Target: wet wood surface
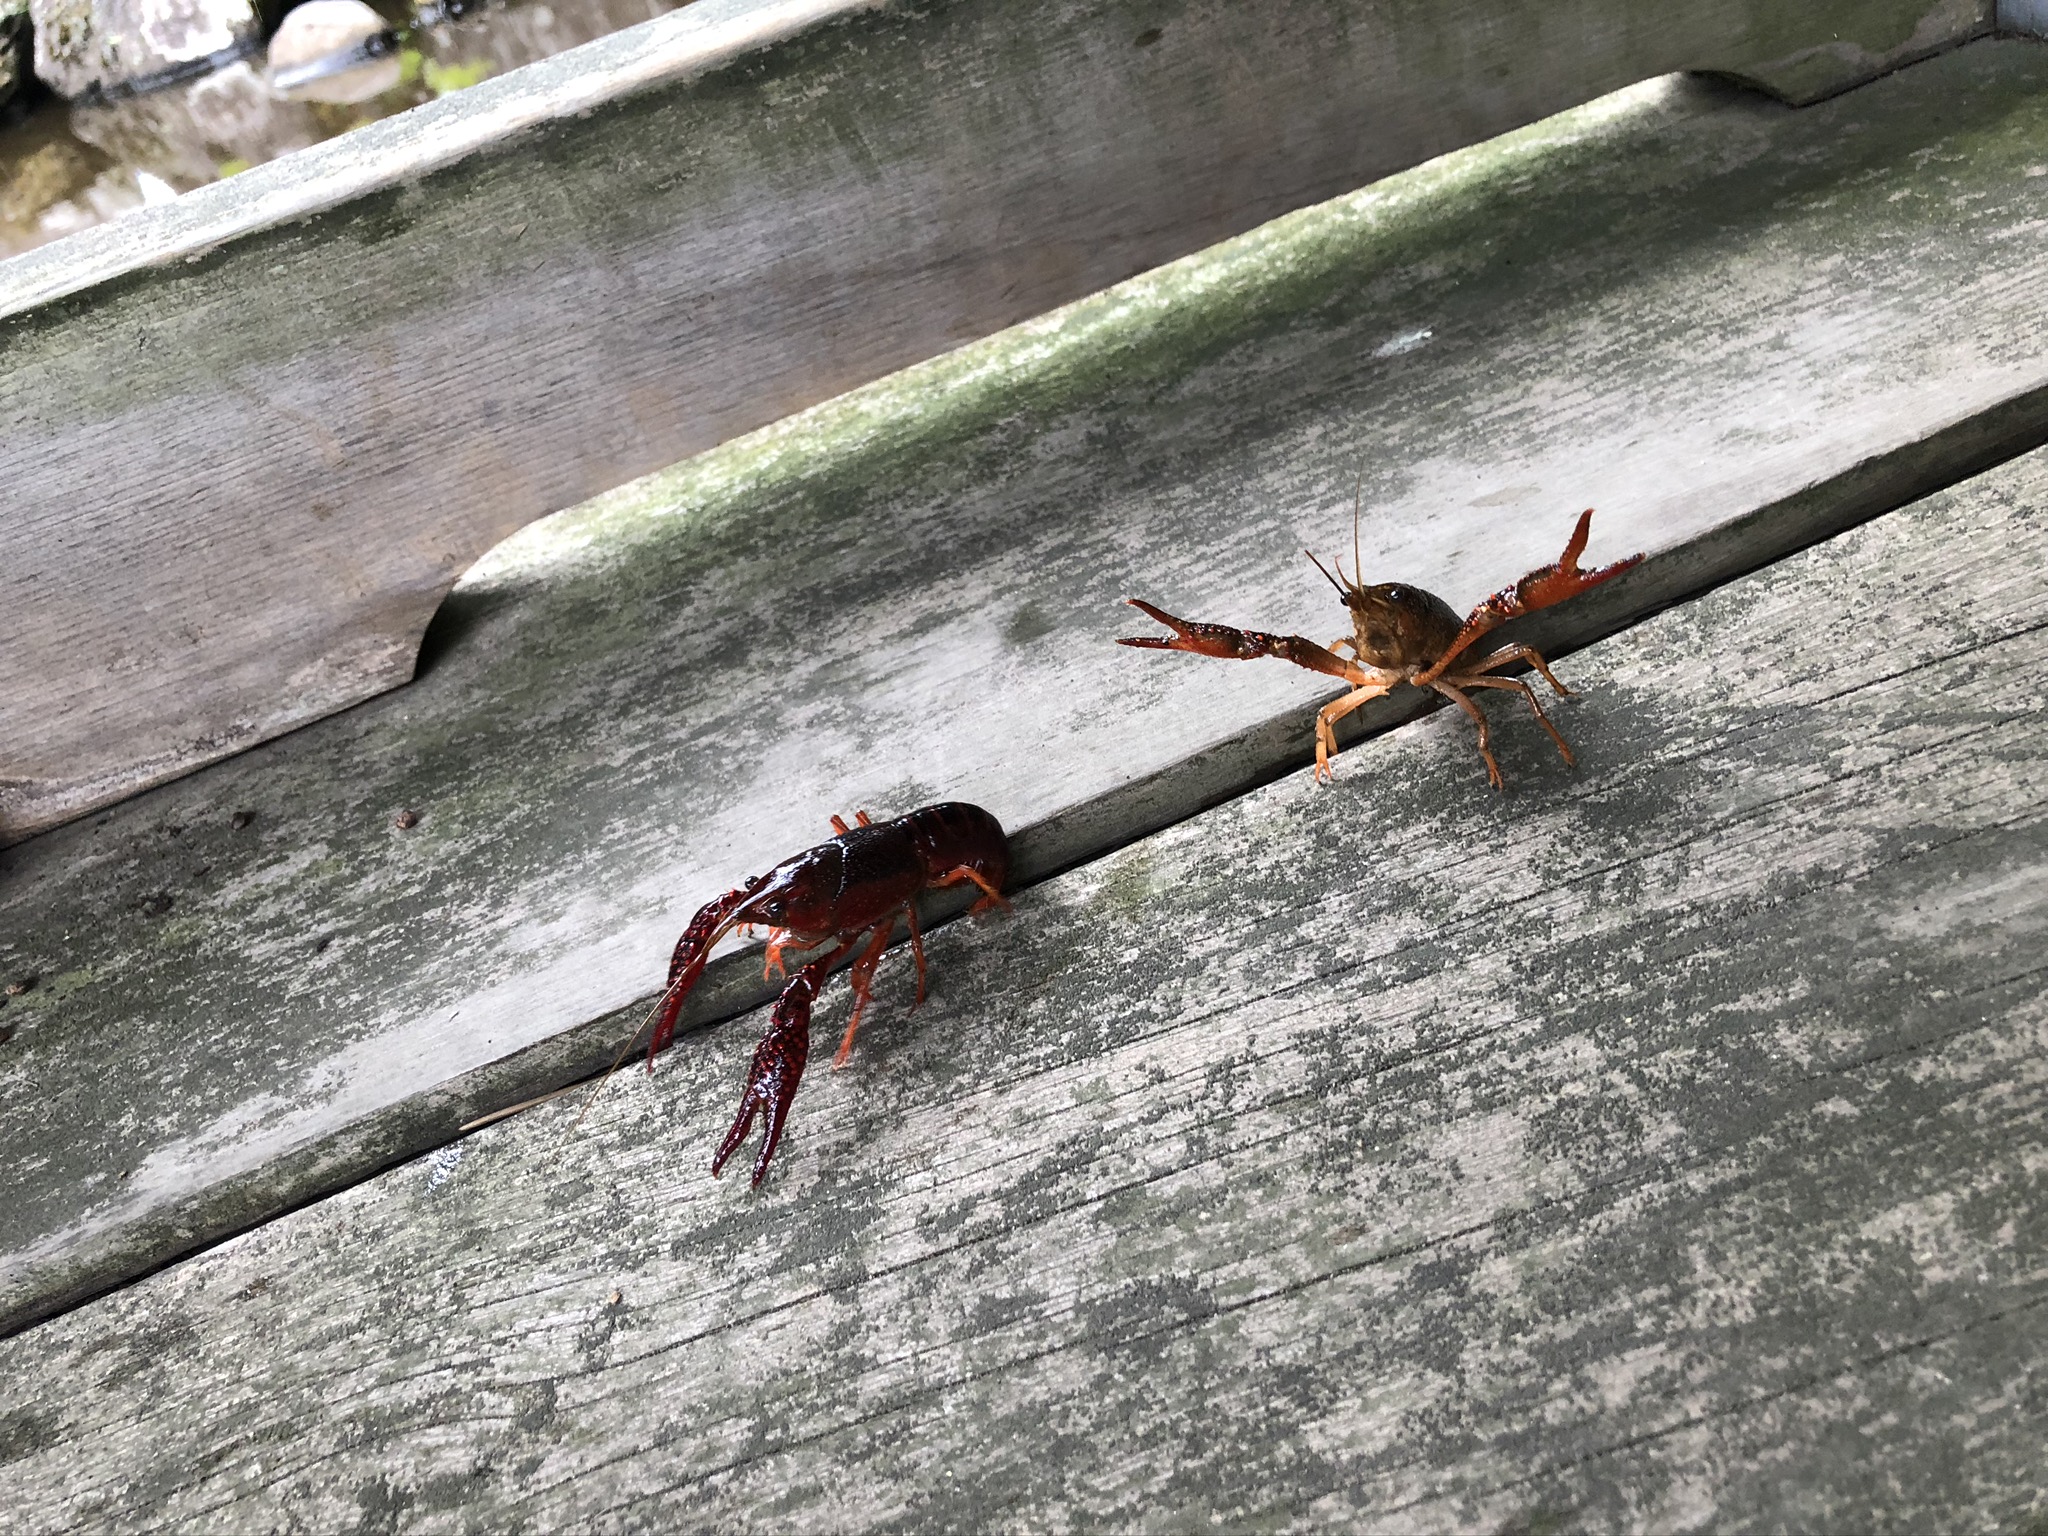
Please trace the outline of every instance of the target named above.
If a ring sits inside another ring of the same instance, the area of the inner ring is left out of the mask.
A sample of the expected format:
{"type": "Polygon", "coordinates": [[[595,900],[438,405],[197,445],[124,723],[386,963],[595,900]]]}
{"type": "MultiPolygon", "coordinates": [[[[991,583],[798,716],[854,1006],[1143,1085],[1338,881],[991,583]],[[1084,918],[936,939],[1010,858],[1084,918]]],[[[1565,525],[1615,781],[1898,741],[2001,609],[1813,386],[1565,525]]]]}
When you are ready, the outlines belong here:
{"type": "MultiPolygon", "coordinates": [[[[1554,554],[1579,507],[1597,504],[1593,559],[1650,549],[1637,573],[1555,614],[1544,641],[1567,647],[2041,436],[2048,413],[2024,388],[2045,355],[2038,265],[2048,257],[2048,50],[1985,43],[1799,113],[1710,84],[1655,85],[1419,170],[875,387],[531,530],[450,602],[416,686],[0,854],[0,975],[41,979],[0,1009],[0,1139],[16,1160],[0,1220],[0,1322],[19,1324],[447,1140],[468,1117],[589,1071],[608,1057],[657,983],[674,937],[697,904],[824,833],[829,814],[970,798],[1018,829],[1029,875],[1070,866],[1305,762],[1318,679],[1286,668],[1135,654],[1109,642],[1146,626],[1117,601],[1133,591],[1189,615],[1326,635],[1335,605],[1298,551],[1343,548],[1362,466],[1367,570],[1424,584],[1461,606],[1554,554]]],[[[747,1003],[740,966],[698,1016],[747,1003]]]]}
{"type": "Polygon", "coordinates": [[[1843,86],[1986,28],[1983,0],[1700,0],[1678,10],[1640,0],[1557,0],[1533,9],[1484,0],[1267,0],[702,0],[684,10],[0,266],[0,483],[5,632],[0,648],[0,842],[13,841],[407,681],[428,618],[461,571],[520,525],[846,390],[1393,171],[1674,68],[1747,70],[1797,100],[1843,86]]]}
{"type": "Polygon", "coordinates": [[[850,1070],[813,1073],[765,1189],[705,1177],[759,1017],[688,1039],[655,1076],[615,1081],[576,1131],[574,1103],[533,1110],[0,1343],[0,1449],[14,1528],[477,1529],[751,1528],[2029,1529],[2043,1517],[2048,1061],[2042,934],[2048,930],[2048,455],[2036,454],[1777,564],[1575,655],[1560,718],[1584,764],[1566,771],[1531,721],[1500,711],[1508,794],[1485,790],[1466,721],[1447,711],[1347,752],[1331,789],[1298,773],[1022,893],[1010,918],[949,927],[932,942],[932,998],[909,1020],[907,966],[894,965],[850,1070]]]}

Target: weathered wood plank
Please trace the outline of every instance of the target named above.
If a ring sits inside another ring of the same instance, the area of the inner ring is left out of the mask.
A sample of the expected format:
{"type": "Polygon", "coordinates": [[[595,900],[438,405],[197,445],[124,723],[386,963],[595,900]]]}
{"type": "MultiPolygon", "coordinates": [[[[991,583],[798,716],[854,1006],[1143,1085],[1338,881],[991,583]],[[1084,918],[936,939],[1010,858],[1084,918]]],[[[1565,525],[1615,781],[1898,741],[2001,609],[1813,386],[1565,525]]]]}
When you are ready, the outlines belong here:
{"type": "Polygon", "coordinates": [[[1535,9],[1482,0],[1275,0],[1252,9],[1230,0],[703,0],[683,11],[0,267],[3,342],[0,554],[9,610],[0,657],[0,841],[11,841],[407,681],[428,618],[461,571],[519,525],[862,383],[1389,172],[1674,68],[1746,70],[1797,98],[1821,94],[1989,27],[1988,0],[1703,0],[1680,11],[1638,0],[1559,0],[1535,9]]]}
{"type": "Polygon", "coordinates": [[[748,1031],[723,1027],[610,1090],[573,1136],[574,1104],[536,1110],[0,1344],[0,1443],[21,1528],[397,1524],[415,1530],[708,1526],[783,1530],[1315,1526],[1382,1529],[2017,1529],[2040,1517],[2048,1338],[2048,1021],[2041,936],[2048,927],[2048,454],[2037,454],[1675,610],[1574,658],[1584,695],[1563,708],[1586,765],[1571,775],[1528,721],[1502,722],[1514,790],[1494,798],[1474,779],[1468,727],[1449,713],[1367,745],[1334,790],[1295,776],[1024,894],[1013,917],[937,937],[927,1010],[906,1024],[900,967],[852,1071],[807,1082],[772,1182],[757,1196],[702,1169],[736,1094],[748,1031]]]}
{"type": "Polygon", "coordinates": [[[697,903],[823,832],[829,813],[967,797],[1026,831],[1025,868],[1056,869],[1301,762],[1313,676],[1118,650],[1133,589],[1188,613],[1323,633],[1332,603],[1298,551],[1348,543],[1351,486],[1366,465],[1367,565],[1467,602],[1554,553],[1575,510],[1599,505],[1595,556],[1653,550],[1639,572],[1556,616],[1568,643],[1890,503],[2048,423],[2048,407],[1993,411],[2048,355],[2038,271],[2048,259],[2048,51],[1986,43],[1800,113],[1696,84],[1653,88],[1426,168],[854,397],[533,531],[454,604],[427,676],[410,690],[0,855],[0,972],[46,978],[3,1011],[16,1036],[0,1050],[0,1144],[20,1151],[0,1226],[0,1317],[14,1324],[447,1138],[461,1121],[603,1061],[697,903]],[[401,806],[426,812],[413,832],[392,829],[401,806]]]}

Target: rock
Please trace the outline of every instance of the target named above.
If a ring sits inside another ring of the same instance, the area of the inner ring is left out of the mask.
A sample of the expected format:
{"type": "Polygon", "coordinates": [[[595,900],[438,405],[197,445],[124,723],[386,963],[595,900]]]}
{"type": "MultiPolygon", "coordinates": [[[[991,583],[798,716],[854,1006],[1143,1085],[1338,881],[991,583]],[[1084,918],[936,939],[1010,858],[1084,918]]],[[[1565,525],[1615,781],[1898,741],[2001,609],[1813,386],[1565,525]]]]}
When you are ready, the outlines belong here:
{"type": "MultiPolygon", "coordinates": [[[[93,193],[97,180],[108,168],[104,159],[87,147],[47,133],[34,147],[16,149],[11,165],[0,160],[0,255],[14,255],[97,221],[93,193]]],[[[12,131],[18,139],[34,131],[27,125],[16,125],[12,131]]]]}
{"type": "Polygon", "coordinates": [[[360,0],[309,0],[288,13],[268,46],[269,82],[274,92],[293,100],[341,104],[364,102],[398,86],[402,74],[397,39],[388,22],[360,0]]]}
{"type": "Polygon", "coordinates": [[[117,92],[183,66],[199,66],[212,57],[224,62],[257,46],[263,25],[254,0],[27,0],[34,28],[34,72],[67,100],[95,93],[117,92]]]}
{"type": "Polygon", "coordinates": [[[505,4],[480,5],[463,0],[444,0],[420,6],[413,42],[429,63],[473,69],[484,62],[494,76],[677,9],[679,0],[584,0],[557,8],[543,0],[514,0],[505,4]]]}
{"type": "Polygon", "coordinates": [[[0,105],[13,97],[27,73],[31,44],[31,30],[29,20],[29,0],[0,0],[0,105]]]}
{"type": "Polygon", "coordinates": [[[278,99],[247,61],[230,65],[196,81],[128,99],[72,109],[70,126],[77,138],[106,154],[112,162],[155,176],[180,193],[219,178],[224,165],[261,163],[328,137],[333,130],[319,121],[314,107],[278,99]]]}

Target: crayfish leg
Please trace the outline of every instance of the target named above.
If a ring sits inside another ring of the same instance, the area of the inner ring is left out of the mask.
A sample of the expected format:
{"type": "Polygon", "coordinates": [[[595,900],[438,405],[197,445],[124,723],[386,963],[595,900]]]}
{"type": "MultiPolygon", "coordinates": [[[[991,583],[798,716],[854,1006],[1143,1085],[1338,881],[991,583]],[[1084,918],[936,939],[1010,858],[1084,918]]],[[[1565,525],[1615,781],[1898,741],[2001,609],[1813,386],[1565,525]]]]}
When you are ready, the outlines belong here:
{"type": "Polygon", "coordinates": [[[1478,749],[1487,767],[1490,783],[1497,790],[1504,790],[1504,780],[1497,761],[1490,749],[1490,730],[1485,714],[1473,700],[1457,686],[1438,677],[1428,685],[1436,691],[1455,702],[1471,716],[1478,728],[1478,749]]]}
{"type": "Polygon", "coordinates": [[[882,958],[893,929],[894,913],[873,929],[867,945],[850,969],[849,979],[854,998],[853,1010],[843,1037],[832,1063],[833,1071],[842,1068],[850,1055],[858,1026],[871,998],[873,976],[882,958]]]}
{"type": "Polygon", "coordinates": [[[964,883],[973,883],[984,893],[969,909],[970,915],[979,915],[996,908],[1007,911],[1012,910],[1011,905],[995,886],[974,866],[962,864],[957,866],[930,882],[930,888],[937,889],[964,883]]]}
{"type": "Polygon", "coordinates": [[[1330,782],[1333,777],[1330,761],[1338,752],[1334,731],[1334,724],[1366,703],[1391,691],[1391,684],[1371,683],[1359,687],[1326,705],[1318,712],[1316,725],[1317,753],[1314,774],[1318,782],[1330,782]]]}
{"type": "Polygon", "coordinates": [[[1180,619],[1142,600],[1128,597],[1125,602],[1175,631],[1171,637],[1131,637],[1118,639],[1116,643],[1132,647],[1181,651],[1224,659],[1248,659],[1270,656],[1353,683],[1365,681],[1357,666],[1319,645],[1298,635],[1276,635],[1215,624],[1180,619]]]}
{"type": "Polygon", "coordinates": [[[1454,686],[1466,688],[1478,687],[1517,691],[1527,700],[1537,720],[1551,737],[1567,765],[1577,767],[1576,759],[1568,744],[1542,708],[1533,688],[1524,680],[1472,675],[1460,675],[1445,680],[1454,686]]]}
{"type": "Polygon", "coordinates": [[[655,1010],[655,1027],[648,1046],[647,1069],[652,1073],[655,1056],[670,1043],[686,999],[703,973],[712,947],[728,930],[737,925],[734,914],[761,889],[767,877],[760,877],[701,906],[679,939],[671,956],[666,988],[655,1010]]]}
{"type": "Polygon", "coordinates": [[[812,1004],[832,965],[853,945],[850,938],[800,969],[777,1001],[768,1026],[757,1044],[738,1112],[711,1163],[713,1177],[719,1176],[730,1157],[746,1140],[757,1120],[765,1117],[764,1142],[753,1168],[751,1184],[758,1188],[781,1139],[787,1115],[808,1061],[812,1004]]]}
{"type": "Polygon", "coordinates": [[[1524,661],[1537,671],[1559,696],[1573,696],[1573,691],[1559,681],[1551,671],[1542,655],[1533,648],[1524,644],[1516,643],[1498,648],[1476,664],[1459,669],[1468,677],[1492,672],[1517,660],[1524,661]]]}
{"type": "MultiPolygon", "coordinates": [[[[1557,604],[1630,570],[1644,559],[1642,552],[1594,570],[1581,570],[1576,562],[1588,543],[1592,509],[1587,509],[1580,517],[1558,561],[1535,570],[1481,602],[1471,612],[1457,636],[1427,669],[1413,679],[1418,686],[1430,686],[1482,635],[1521,614],[1557,604]]],[[[1467,673],[1484,670],[1484,666],[1461,669],[1467,673]]]]}

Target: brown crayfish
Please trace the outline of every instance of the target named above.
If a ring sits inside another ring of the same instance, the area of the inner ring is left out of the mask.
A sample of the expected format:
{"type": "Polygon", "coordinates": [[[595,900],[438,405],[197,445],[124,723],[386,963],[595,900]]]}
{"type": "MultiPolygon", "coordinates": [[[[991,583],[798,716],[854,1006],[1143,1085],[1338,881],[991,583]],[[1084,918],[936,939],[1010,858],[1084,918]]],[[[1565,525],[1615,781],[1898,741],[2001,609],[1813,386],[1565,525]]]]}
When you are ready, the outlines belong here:
{"type": "Polygon", "coordinates": [[[1494,788],[1503,788],[1504,780],[1490,746],[1489,722],[1467,689],[1507,690],[1521,692],[1568,765],[1576,758],[1524,679],[1491,675],[1516,661],[1526,661],[1561,697],[1570,693],[1533,648],[1519,643],[1503,646],[1473,661],[1460,660],[1480,637],[1515,616],[1564,601],[1629,569],[1644,559],[1641,553],[1587,572],[1576,564],[1588,541],[1592,508],[1582,514],[1559,560],[1532,572],[1484,600],[1462,621],[1444,601],[1414,586],[1399,584],[1362,585],[1354,521],[1354,574],[1346,578],[1338,559],[1334,577],[1311,552],[1308,557],[1337,589],[1352,617],[1353,633],[1325,647],[1296,635],[1275,635],[1179,619],[1138,598],[1126,601],[1175,631],[1173,637],[1123,638],[1119,644],[1235,659],[1273,656],[1344,680],[1352,690],[1324,706],[1317,715],[1316,778],[1331,778],[1330,759],[1337,753],[1334,724],[1364,704],[1404,684],[1431,689],[1459,705],[1477,724],[1479,749],[1494,788]],[[1348,647],[1355,661],[1335,654],[1348,647]]]}
{"type": "Polygon", "coordinates": [[[684,1001],[701,976],[715,942],[736,928],[764,927],[769,931],[764,974],[781,974],[784,948],[823,949],[798,968],[780,995],[756,1050],[738,1112],[710,1166],[714,1177],[765,1115],[764,1141],[753,1168],[752,1183],[758,1187],[779,1144],[789,1108],[808,1060],[812,1004],[835,964],[866,939],[850,970],[854,1007],[833,1064],[844,1064],[871,994],[872,980],[898,919],[906,918],[918,976],[917,1005],[924,998],[926,966],[915,902],[923,892],[971,882],[984,893],[970,910],[977,913],[1007,904],[999,892],[1009,870],[1007,835],[994,816],[976,805],[954,802],[928,806],[879,824],[862,811],[853,827],[834,815],[836,837],[790,858],[700,908],[675,947],[648,1054],[648,1070],[673,1036],[684,1001]]]}

